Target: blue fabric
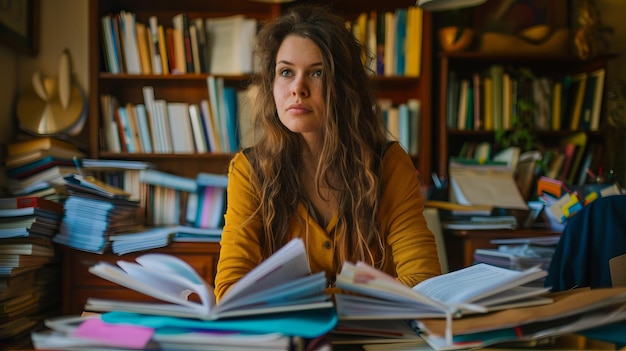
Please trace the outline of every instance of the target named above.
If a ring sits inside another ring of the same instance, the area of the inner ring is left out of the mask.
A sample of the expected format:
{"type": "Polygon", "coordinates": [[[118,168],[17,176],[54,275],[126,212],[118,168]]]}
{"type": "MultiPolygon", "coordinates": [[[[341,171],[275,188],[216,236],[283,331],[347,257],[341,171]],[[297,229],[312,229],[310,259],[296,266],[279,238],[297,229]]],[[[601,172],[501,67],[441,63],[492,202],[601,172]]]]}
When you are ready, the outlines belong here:
{"type": "MultiPolygon", "coordinates": [[[[544,286],[551,287],[554,292],[567,290],[577,287],[587,287],[596,288],[612,286],[609,264],[609,259],[626,253],[626,195],[616,195],[598,199],[586,206],[578,213],[569,219],[564,229],[550,264],[544,286]]],[[[615,323],[586,330],[580,333],[589,338],[615,343],[621,348],[626,344],[626,321],[615,323]]]]}
{"type": "Polygon", "coordinates": [[[595,288],[612,286],[609,265],[609,259],[626,253],[626,195],[616,195],[598,199],[586,206],[569,219],[564,229],[550,264],[544,286],[551,287],[553,292],[566,290],[576,287],[588,287],[595,288]]]}

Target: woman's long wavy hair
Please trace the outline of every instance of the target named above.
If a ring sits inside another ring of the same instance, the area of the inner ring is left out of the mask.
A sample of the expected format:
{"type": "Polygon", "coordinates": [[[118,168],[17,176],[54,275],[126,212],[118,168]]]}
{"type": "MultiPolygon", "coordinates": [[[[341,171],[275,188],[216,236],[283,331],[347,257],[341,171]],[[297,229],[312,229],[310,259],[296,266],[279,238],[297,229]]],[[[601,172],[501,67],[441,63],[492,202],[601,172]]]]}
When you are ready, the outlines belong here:
{"type": "Polygon", "coordinates": [[[345,25],[344,19],[329,12],[326,8],[310,6],[297,6],[282,16],[264,25],[257,37],[256,52],[260,69],[257,83],[259,90],[256,103],[255,129],[263,131],[249,153],[254,169],[252,182],[258,191],[260,206],[255,214],[264,220],[264,232],[261,242],[265,257],[269,256],[289,240],[288,223],[304,194],[298,171],[303,166],[302,159],[304,141],[301,136],[288,130],[279,120],[273,94],[277,52],[286,36],[294,35],[310,39],[320,48],[323,63],[323,92],[326,104],[326,114],[320,134],[322,147],[314,178],[318,195],[321,184],[329,184],[338,194],[338,222],[335,234],[336,258],[337,262],[362,260],[379,267],[384,258],[385,245],[377,219],[381,186],[378,167],[381,161],[381,151],[386,143],[386,129],[376,109],[374,89],[364,64],[362,47],[345,25]]]}

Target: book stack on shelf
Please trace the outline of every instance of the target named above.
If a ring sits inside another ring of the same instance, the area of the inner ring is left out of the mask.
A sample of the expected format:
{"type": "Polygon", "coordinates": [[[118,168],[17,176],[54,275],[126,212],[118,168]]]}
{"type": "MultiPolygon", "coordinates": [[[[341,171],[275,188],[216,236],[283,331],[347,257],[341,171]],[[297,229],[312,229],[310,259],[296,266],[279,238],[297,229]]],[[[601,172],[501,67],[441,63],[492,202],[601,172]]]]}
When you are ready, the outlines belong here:
{"type": "Polygon", "coordinates": [[[500,64],[492,64],[483,70],[464,74],[451,71],[448,76],[446,122],[448,128],[454,130],[510,130],[514,128],[516,121],[525,121],[525,126],[538,130],[596,131],[600,130],[602,98],[604,89],[605,68],[601,68],[593,71],[570,74],[555,77],[554,73],[534,72],[527,67],[514,68],[500,64]]]}
{"type": "Polygon", "coordinates": [[[74,145],[66,141],[48,136],[15,141],[8,144],[7,149],[7,156],[4,163],[8,180],[8,192],[15,195],[25,195],[45,197],[56,199],[65,195],[63,191],[63,176],[76,171],[74,157],[82,158],[85,154],[74,145]]]}
{"type": "Polygon", "coordinates": [[[224,85],[224,77],[207,76],[207,97],[192,103],[166,100],[155,96],[154,86],[146,86],[142,87],[143,102],[134,104],[129,102],[121,104],[115,96],[106,93],[100,96],[103,121],[103,130],[106,150],[111,152],[172,154],[217,153],[231,153],[240,149],[240,144],[247,135],[242,135],[249,127],[249,109],[246,108],[251,97],[247,89],[238,91],[233,87],[224,85]]]}
{"type": "Polygon", "coordinates": [[[19,346],[34,328],[41,326],[44,318],[48,318],[59,313],[60,295],[60,267],[57,253],[51,239],[58,230],[63,214],[63,204],[35,196],[24,196],[22,197],[8,197],[0,199],[0,342],[6,346],[19,346]]]}
{"type": "Polygon", "coordinates": [[[257,20],[240,15],[207,18],[197,17],[191,18],[187,12],[179,13],[170,18],[168,23],[154,15],[150,16],[145,23],[137,21],[135,13],[128,11],[122,11],[116,14],[109,14],[101,17],[102,45],[107,71],[111,73],[144,74],[166,75],[171,74],[193,74],[206,73],[224,75],[237,75],[253,73],[252,47],[257,28],[257,20]]]}

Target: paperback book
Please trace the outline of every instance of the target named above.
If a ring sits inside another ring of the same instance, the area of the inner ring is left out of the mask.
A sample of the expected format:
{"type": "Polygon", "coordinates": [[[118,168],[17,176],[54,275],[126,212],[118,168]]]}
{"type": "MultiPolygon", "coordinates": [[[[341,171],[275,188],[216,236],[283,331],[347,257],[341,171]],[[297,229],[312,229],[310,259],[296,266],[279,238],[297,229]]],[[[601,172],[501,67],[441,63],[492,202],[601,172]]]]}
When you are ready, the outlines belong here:
{"type": "Polygon", "coordinates": [[[164,254],[146,254],[136,258],[136,262],[118,261],[116,265],[105,262],[98,263],[90,268],[90,272],[102,278],[162,301],[162,303],[121,301],[95,298],[88,298],[85,310],[98,312],[113,311],[133,312],[142,314],[194,318],[206,320],[285,312],[292,312],[332,308],[332,303],[324,292],[326,285],[326,278],[323,272],[311,274],[303,242],[299,239],[294,239],[251,271],[236,283],[222,298],[217,305],[212,288],[184,261],[176,257],[164,254]],[[199,296],[199,302],[190,300],[191,293],[199,296]]]}
{"type": "Polygon", "coordinates": [[[468,314],[484,313],[498,309],[550,303],[551,299],[540,297],[549,291],[544,288],[533,288],[522,286],[545,276],[547,272],[537,267],[521,271],[515,271],[484,264],[475,265],[428,279],[411,288],[404,285],[391,276],[363,262],[352,263],[346,262],[337,278],[336,287],[357,294],[339,294],[335,295],[337,312],[339,319],[402,319],[445,318],[447,327],[446,339],[451,340],[452,332],[452,319],[462,317],[468,314]]]}

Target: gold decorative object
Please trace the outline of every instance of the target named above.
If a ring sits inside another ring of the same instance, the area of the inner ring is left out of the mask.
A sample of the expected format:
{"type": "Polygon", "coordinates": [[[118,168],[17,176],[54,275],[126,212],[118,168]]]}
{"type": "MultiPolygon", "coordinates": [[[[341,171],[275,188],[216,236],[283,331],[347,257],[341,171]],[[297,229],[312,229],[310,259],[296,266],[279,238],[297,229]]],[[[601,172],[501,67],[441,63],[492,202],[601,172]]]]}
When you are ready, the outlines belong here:
{"type": "Polygon", "coordinates": [[[447,52],[458,52],[467,50],[470,46],[472,42],[474,37],[474,33],[473,29],[452,26],[440,28],[438,32],[439,42],[442,49],[447,52]]]}
{"type": "MultiPolygon", "coordinates": [[[[548,37],[538,41],[536,36],[527,37],[529,36],[504,34],[492,32],[485,32],[479,37],[477,51],[487,54],[530,55],[543,56],[555,56],[562,55],[568,52],[570,41],[570,31],[567,29],[558,29],[552,31],[548,37]]],[[[544,32],[540,27],[536,32],[531,31],[526,33],[526,35],[544,32]]]]}
{"type": "Polygon", "coordinates": [[[64,134],[72,136],[80,133],[86,120],[86,97],[77,84],[72,82],[69,53],[64,51],[60,61],[58,77],[45,77],[39,72],[33,73],[32,80],[33,90],[25,93],[19,99],[17,105],[17,115],[20,128],[26,132],[38,135],[51,135],[64,134]]]}
{"type": "Polygon", "coordinates": [[[609,45],[607,41],[602,35],[603,32],[611,32],[610,28],[601,26],[598,12],[594,2],[591,0],[583,0],[578,10],[577,22],[578,26],[574,36],[574,44],[576,49],[576,53],[579,58],[585,60],[593,57],[602,51],[607,49],[609,45]]]}

